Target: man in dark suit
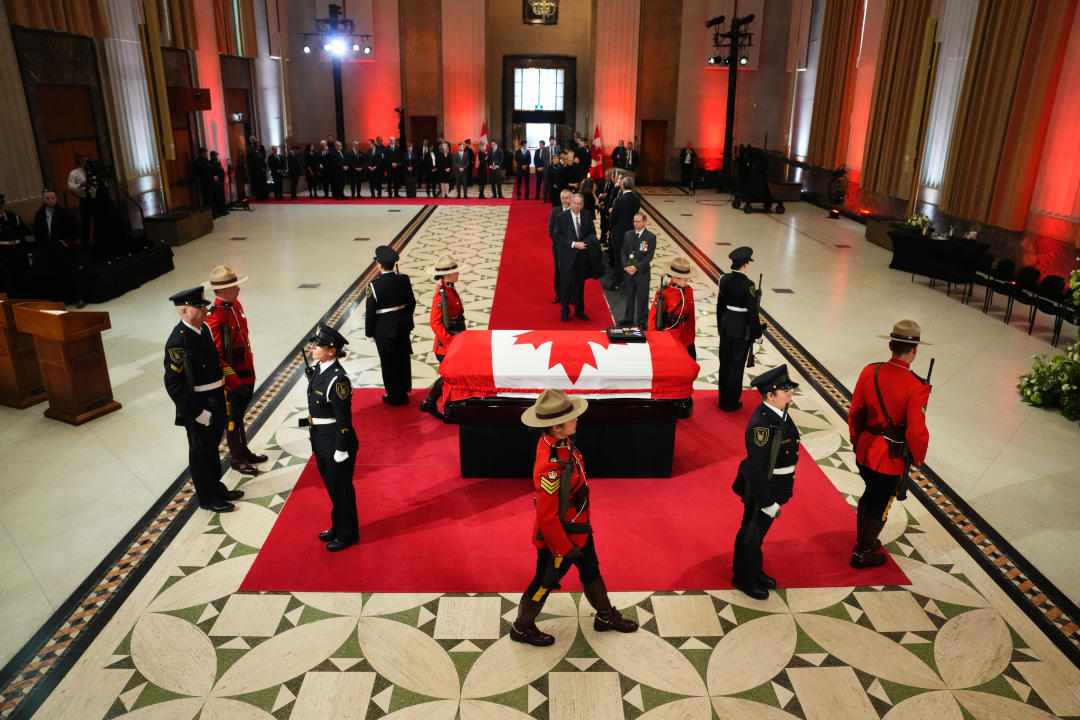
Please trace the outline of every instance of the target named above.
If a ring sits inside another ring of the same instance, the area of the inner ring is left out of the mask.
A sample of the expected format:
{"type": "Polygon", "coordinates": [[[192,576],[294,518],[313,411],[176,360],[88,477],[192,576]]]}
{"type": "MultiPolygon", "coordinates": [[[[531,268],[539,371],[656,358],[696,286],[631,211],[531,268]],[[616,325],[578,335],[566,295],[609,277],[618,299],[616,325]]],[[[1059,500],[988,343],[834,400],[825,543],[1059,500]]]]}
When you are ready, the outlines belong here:
{"type": "Polygon", "coordinates": [[[688,141],[686,145],[680,152],[680,156],[679,163],[682,183],[688,190],[690,195],[694,195],[694,181],[696,170],[697,154],[692,145],[692,142],[688,141]]]}
{"type": "Polygon", "coordinates": [[[386,169],[388,184],[388,196],[397,198],[400,197],[399,191],[404,179],[401,167],[401,149],[396,142],[396,138],[391,136],[389,139],[389,145],[385,148],[384,155],[384,165],[386,169]]]}
{"type": "Polygon", "coordinates": [[[425,138],[419,154],[422,170],[422,175],[425,186],[425,191],[426,197],[436,197],[438,194],[439,183],[437,163],[436,150],[428,144],[428,142],[425,138]]]}
{"type": "Polygon", "coordinates": [[[717,324],[719,336],[718,408],[732,413],[743,407],[740,400],[743,374],[748,352],[753,342],[762,336],[763,330],[759,315],[759,291],[746,274],[752,261],[752,248],[743,246],[735,249],[729,255],[732,271],[722,276],[718,284],[717,315],[717,324]]]}
{"type": "Polygon", "coordinates": [[[256,141],[255,145],[248,148],[246,159],[250,185],[253,194],[257,200],[266,200],[268,195],[266,177],[266,171],[267,167],[264,152],[261,145],[256,141]]]}
{"type": "Polygon", "coordinates": [[[632,192],[633,184],[632,178],[627,177],[623,179],[622,192],[614,202],[609,222],[610,231],[609,238],[611,249],[611,259],[615,272],[612,289],[616,290],[620,289],[623,277],[623,272],[619,260],[622,256],[622,242],[627,232],[632,231],[634,214],[640,210],[640,201],[636,193],[632,192]]]}
{"type": "Polygon", "coordinates": [[[468,166],[466,176],[466,181],[465,196],[468,197],[468,190],[473,182],[475,168],[477,159],[477,155],[471,144],[471,139],[465,139],[465,151],[468,157],[468,166]]]}
{"type": "Polygon", "coordinates": [[[38,244],[31,231],[16,212],[6,209],[4,195],[0,194],[0,291],[13,298],[32,298],[38,285],[38,278],[47,274],[48,268],[44,266],[43,259],[37,249],[38,244]]]}
{"type": "Polygon", "coordinates": [[[85,307],[85,265],[89,260],[87,249],[82,245],[80,224],[74,213],[58,204],[56,192],[46,188],[43,192],[43,204],[35,214],[33,232],[37,242],[54,272],[51,287],[45,288],[51,298],[68,302],[75,302],[77,308],[85,307]]]}
{"type": "Polygon", "coordinates": [[[297,196],[297,188],[300,177],[304,174],[303,159],[300,153],[300,147],[297,143],[291,146],[291,151],[286,159],[287,168],[287,172],[290,182],[290,199],[295,201],[297,196]]]}
{"type": "Polygon", "coordinates": [[[417,195],[417,188],[419,176],[422,167],[419,155],[414,149],[412,143],[407,143],[406,147],[401,156],[400,168],[403,175],[406,192],[406,197],[414,199],[417,195]]]}
{"type": "Polygon", "coordinates": [[[614,168],[623,169],[626,167],[626,149],[624,140],[619,140],[617,146],[611,153],[612,164],[614,168]]]}
{"type": "Polygon", "coordinates": [[[350,197],[355,198],[360,197],[360,190],[364,161],[364,154],[360,147],[359,140],[354,140],[350,149],[345,153],[345,157],[347,181],[350,189],[350,197]]]}
{"type": "Polygon", "coordinates": [[[278,152],[278,146],[271,146],[271,151],[267,158],[267,166],[269,170],[273,184],[274,199],[277,201],[282,201],[282,189],[284,177],[284,163],[278,152]]]}
{"type": "Polygon", "coordinates": [[[381,197],[382,191],[383,160],[382,153],[380,148],[373,139],[369,139],[369,148],[366,152],[364,158],[364,164],[368,177],[370,197],[381,197]]]}
{"type": "MultiPolygon", "coordinates": [[[[195,171],[200,194],[200,207],[210,207],[213,209],[213,171],[210,165],[207,148],[203,147],[198,147],[198,157],[195,162],[195,171]]],[[[212,210],[214,219],[218,216],[215,210],[212,210]]]]}
{"type": "Polygon", "coordinates": [[[531,161],[531,154],[527,147],[523,145],[515,151],[515,195],[516,199],[522,199],[522,189],[524,187],[525,199],[528,199],[529,176],[531,161]]]}
{"type": "Polygon", "coordinates": [[[644,213],[640,211],[633,216],[633,229],[624,235],[621,245],[621,263],[624,279],[624,311],[623,324],[646,329],[648,318],[649,292],[651,276],[651,261],[655,253],[656,235],[645,228],[646,220],[644,213]]]}
{"type": "Polygon", "coordinates": [[[561,318],[561,322],[570,322],[569,307],[572,303],[575,308],[575,317],[584,321],[588,320],[585,310],[584,291],[585,269],[591,244],[599,246],[595,233],[592,213],[584,209],[584,198],[579,194],[574,194],[571,200],[569,211],[559,214],[556,220],[556,241],[559,254],[561,318]]]}
{"type": "Polygon", "coordinates": [[[559,216],[569,211],[572,197],[572,193],[567,189],[561,192],[560,197],[561,203],[553,207],[549,215],[548,232],[552,242],[553,268],[554,268],[553,279],[554,295],[553,304],[560,304],[560,287],[559,252],[557,238],[557,221],[559,216]]]}
{"type": "Polygon", "coordinates": [[[533,158],[536,177],[536,183],[534,197],[533,199],[540,200],[543,196],[542,192],[544,185],[546,167],[551,163],[551,154],[550,149],[546,147],[545,142],[541,140],[533,158]]]}
{"type": "Polygon", "coordinates": [[[492,197],[503,198],[502,189],[502,182],[504,162],[504,151],[494,139],[491,143],[491,148],[488,159],[489,167],[489,178],[491,185],[492,197]]]}
{"type": "Polygon", "coordinates": [[[323,190],[322,198],[328,198],[332,195],[330,171],[328,156],[331,151],[331,147],[326,140],[320,141],[319,158],[319,183],[323,190]]]}
{"type": "Polygon", "coordinates": [[[457,150],[452,157],[456,190],[456,197],[467,197],[468,188],[467,184],[468,178],[469,156],[465,151],[464,143],[458,143],[457,150]]]}
{"type": "Polygon", "coordinates": [[[559,179],[561,169],[562,161],[561,155],[552,152],[551,161],[545,170],[545,182],[547,193],[547,200],[555,207],[560,206],[561,191],[566,188],[560,184],[559,179]]]}
{"type": "Polygon", "coordinates": [[[629,142],[627,145],[627,150],[625,168],[626,173],[631,177],[635,176],[641,160],[640,152],[636,151],[633,142],[629,142]]]}
{"type": "Polygon", "coordinates": [[[345,158],[341,141],[336,141],[334,147],[328,155],[328,161],[330,169],[330,175],[333,198],[337,200],[344,200],[345,168],[345,158]]]}
{"type": "Polygon", "coordinates": [[[368,285],[366,303],[365,336],[374,338],[380,360],[385,392],[382,401],[391,405],[408,405],[408,394],[412,389],[410,333],[414,326],[413,318],[416,302],[408,275],[398,274],[395,267],[399,258],[398,253],[388,246],[378,246],[376,252],[375,259],[381,267],[381,273],[368,285]]]}

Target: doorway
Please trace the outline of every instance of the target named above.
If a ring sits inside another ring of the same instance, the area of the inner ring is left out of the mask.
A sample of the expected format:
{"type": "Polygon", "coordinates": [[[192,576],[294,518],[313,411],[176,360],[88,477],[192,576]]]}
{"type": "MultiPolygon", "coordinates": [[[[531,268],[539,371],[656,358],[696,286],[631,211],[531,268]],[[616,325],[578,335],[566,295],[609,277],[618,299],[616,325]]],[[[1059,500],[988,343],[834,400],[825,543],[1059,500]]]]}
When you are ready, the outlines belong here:
{"type": "Polygon", "coordinates": [[[642,120],[641,127],[641,141],[639,149],[641,158],[639,170],[637,174],[639,183],[644,184],[656,184],[664,181],[667,158],[666,142],[668,121],[664,120],[642,120]]]}
{"type": "Polygon", "coordinates": [[[431,116],[409,115],[408,120],[408,134],[407,141],[414,143],[414,148],[418,151],[425,139],[429,141],[429,146],[433,143],[438,136],[437,123],[437,116],[431,116]]]}
{"type": "Polygon", "coordinates": [[[553,135],[558,135],[557,127],[572,123],[576,115],[576,57],[545,55],[538,56],[508,55],[503,57],[502,101],[502,128],[499,134],[491,133],[491,137],[504,139],[503,146],[508,150],[513,148],[514,140],[528,143],[529,147],[535,147],[530,139],[529,125],[536,124],[549,127],[542,138],[546,141],[553,135]]]}

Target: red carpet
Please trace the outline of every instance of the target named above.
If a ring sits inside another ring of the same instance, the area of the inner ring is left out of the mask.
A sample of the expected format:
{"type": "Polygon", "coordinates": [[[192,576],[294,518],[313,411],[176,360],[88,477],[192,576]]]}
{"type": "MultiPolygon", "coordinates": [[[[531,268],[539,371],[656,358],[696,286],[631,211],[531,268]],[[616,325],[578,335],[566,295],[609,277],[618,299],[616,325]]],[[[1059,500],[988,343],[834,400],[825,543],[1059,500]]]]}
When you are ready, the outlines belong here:
{"type": "MultiPolygon", "coordinates": [[[[313,463],[306,467],[240,589],[248,591],[519,592],[529,582],[535,565],[535,552],[530,541],[532,522],[532,486],[527,480],[463,480],[458,474],[457,428],[434,421],[411,406],[391,407],[380,402],[381,388],[354,391],[355,426],[364,428],[363,447],[373,449],[355,468],[361,543],[336,554],[327,553],[315,536],[329,525],[329,501],[313,463]]],[[[648,590],[717,589],[730,588],[732,545],[743,508],[729,486],[742,456],[745,423],[757,400],[757,392],[744,393],[744,411],[730,415],[716,411],[716,391],[697,393],[695,416],[678,424],[674,477],[667,479],[599,479],[591,482],[595,539],[608,588],[621,591],[648,590]]],[[[878,569],[855,571],[848,566],[854,531],[854,512],[804,450],[798,466],[795,497],[784,509],[765,541],[766,569],[784,587],[900,585],[909,582],[893,561],[878,569]]],[[[570,573],[563,589],[580,589],[575,572],[570,573]]]]}
{"type": "Polygon", "coordinates": [[[496,330],[517,329],[543,330],[560,329],[605,329],[615,324],[598,280],[587,280],[585,284],[585,306],[589,321],[585,323],[574,318],[569,324],[560,322],[561,305],[550,303],[554,295],[551,241],[547,233],[547,225],[551,209],[551,204],[537,201],[515,201],[511,203],[488,329],[496,330]]]}
{"type": "Polygon", "coordinates": [[[480,199],[474,196],[469,198],[429,198],[425,197],[409,198],[389,198],[385,197],[377,198],[362,197],[358,198],[351,198],[347,197],[343,200],[336,200],[319,197],[314,200],[305,195],[294,200],[286,199],[279,201],[271,199],[260,201],[249,199],[250,204],[255,205],[263,204],[268,205],[291,205],[314,204],[341,205],[358,204],[367,205],[506,205],[510,203],[510,199],[480,199]]]}

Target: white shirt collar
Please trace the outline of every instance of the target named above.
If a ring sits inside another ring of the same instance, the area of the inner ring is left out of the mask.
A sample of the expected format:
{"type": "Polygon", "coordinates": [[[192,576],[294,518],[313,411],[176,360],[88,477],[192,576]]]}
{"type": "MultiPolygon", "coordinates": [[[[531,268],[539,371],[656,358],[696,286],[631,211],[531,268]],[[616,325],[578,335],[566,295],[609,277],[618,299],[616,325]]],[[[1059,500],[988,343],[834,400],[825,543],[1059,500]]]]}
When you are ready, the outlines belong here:
{"type": "Polygon", "coordinates": [[[772,411],[778,416],[782,419],[784,415],[783,410],[777,408],[767,402],[762,401],[764,406],[772,411]]]}
{"type": "Polygon", "coordinates": [[[186,321],[187,320],[182,319],[181,320],[182,323],[197,334],[201,334],[202,330],[201,327],[197,328],[186,321]]]}
{"type": "Polygon", "coordinates": [[[319,366],[319,372],[322,373],[323,371],[328,369],[338,362],[338,360],[336,357],[329,361],[320,361],[319,366]]]}

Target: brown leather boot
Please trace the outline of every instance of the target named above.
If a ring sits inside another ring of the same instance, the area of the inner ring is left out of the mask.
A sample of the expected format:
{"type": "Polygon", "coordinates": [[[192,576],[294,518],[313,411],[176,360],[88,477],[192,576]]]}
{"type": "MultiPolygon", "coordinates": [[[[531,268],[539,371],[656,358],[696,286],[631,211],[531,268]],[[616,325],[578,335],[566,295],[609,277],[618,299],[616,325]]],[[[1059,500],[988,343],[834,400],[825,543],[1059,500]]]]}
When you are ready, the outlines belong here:
{"type": "Polygon", "coordinates": [[[522,596],[519,606],[518,618],[512,623],[510,631],[510,640],[540,647],[549,646],[555,643],[555,636],[542,632],[535,624],[535,619],[539,614],[548,596],[546,592],[542,600],[536,601],[526,594],[522,596]]]}
{"type": "Polygon", "coordinates": [[[594,630],[600,632],[612,630],[624,633],[630,633],[638,630],[638,623],[623,617],[616,608],[612,607],[604,611],[597,611],[594,621],[594,630]]]}
{"type": "Polygon", "coordinates": [[[251,465],[247,459],[240,429],[236,428],[230,430],[226,430],[226,439],[230,454],[231,463],[231,467],[241,473],[247,475],[256,475],[258,471],[255,467],[251,465]]]}
{"type": "Polygon", "coordinates": [[[248,463],[253,465],[263,463],[268,461],[268,456],[261,454],[256,454],[249,449],[246,433],[246,428],[242,425],[239,426],[241,440],[243,445],[243,454],[248,463]]]}

